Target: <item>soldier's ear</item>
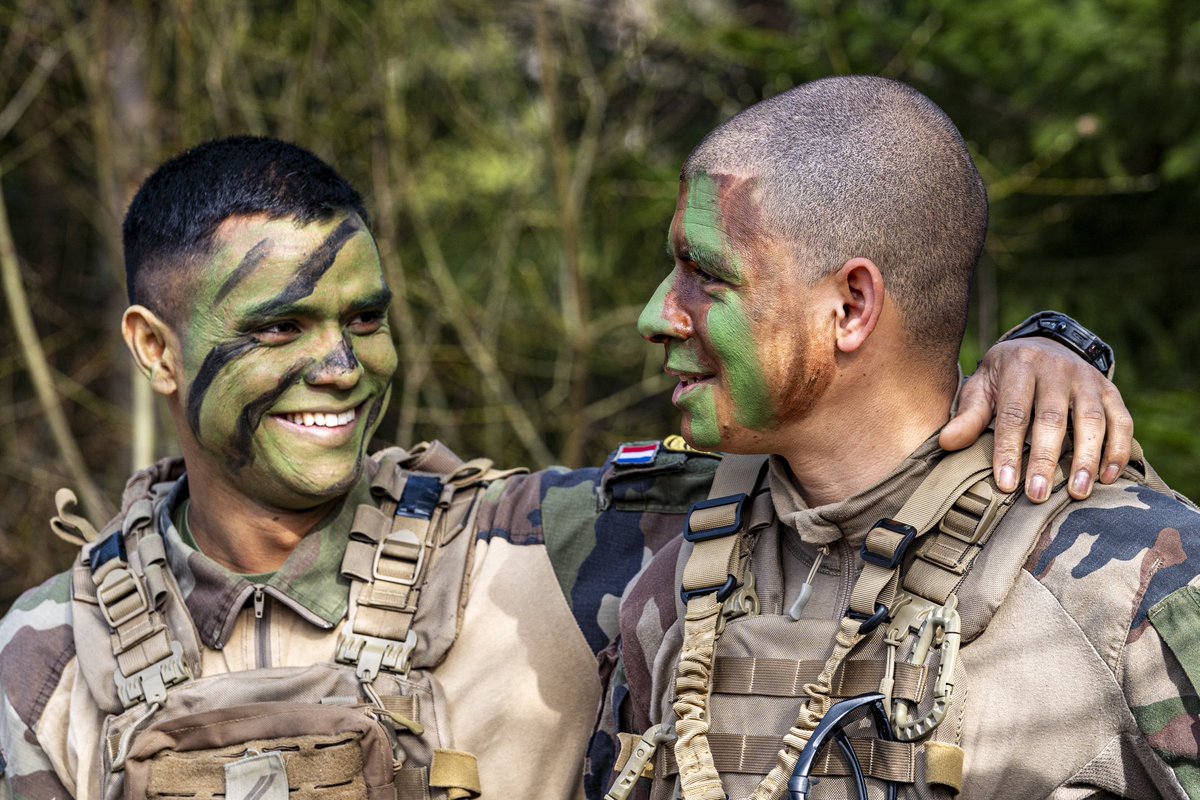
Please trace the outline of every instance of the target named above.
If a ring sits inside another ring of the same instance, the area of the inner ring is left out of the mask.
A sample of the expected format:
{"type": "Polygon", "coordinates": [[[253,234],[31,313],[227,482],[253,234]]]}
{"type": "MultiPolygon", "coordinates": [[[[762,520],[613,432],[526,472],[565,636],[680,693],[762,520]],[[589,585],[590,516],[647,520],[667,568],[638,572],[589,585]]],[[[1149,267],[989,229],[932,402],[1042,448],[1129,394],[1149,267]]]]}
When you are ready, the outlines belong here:
{"type": "Polygon", "coordinates": [[[122,321],[122,334],[138,369],[150,380],[153,390],[166,397],[178,393],[182,356],[178,339],[171,326],[151,310],[141,305],[133,305],[126,309],[122,321]]]}
{"type": "Polygon", "coordinates": [[[840,308],[836,314],[835,330],[838,350],[849,354],[860,348],[874,332],[884,305],[884,283],[879,268],[869,259],[857,257],[846,262],[831,278],[839,295],[840,308]]]}

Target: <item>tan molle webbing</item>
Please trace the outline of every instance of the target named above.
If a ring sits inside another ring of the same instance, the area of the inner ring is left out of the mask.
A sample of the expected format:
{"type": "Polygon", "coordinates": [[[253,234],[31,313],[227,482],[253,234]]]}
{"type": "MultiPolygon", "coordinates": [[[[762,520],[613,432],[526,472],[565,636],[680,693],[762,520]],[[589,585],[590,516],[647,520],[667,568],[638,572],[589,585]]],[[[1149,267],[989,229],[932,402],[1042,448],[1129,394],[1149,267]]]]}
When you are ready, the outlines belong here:
{"type": "MultiPolygon", "coordinates": [[[[750,736],[711,732],[708,736],[717,770],[722,773],[739,774],[761,774],[769,772],[775,765],[782,741],[779,736],[750,736]]],[[[917,744],[887,741],[874,737],[848,737],[867,777],[912,784],[916,775],[917,744]]],[[[846,776],[852,774],[837,748],[826,748],[815,762],[812,774],[819,776],[846,776]]],[[[657,752],[653,774],[660,776],[675,776],[679,771],[674,755],[669,748],[662,748],[657,752]]]]}
{"type": "Polygon", "coordinates": [[[683,645],[676,671],[675,728],[676,733],[675,754],[681,765],[681,782],[687,800],[726,800],[707,739],[709,729],[708,704],[714,653],[722,616],[723,598],[718,599],[717,591],[742,573],[743,539],[747,529],[748,501],[760,485],[767,461],[763,456],[729,456],[723,460],[715,476],[707,503],[700,504],[689,514],[686,537],[694,546],[684,569],[682,587],[686,600],[683,645]],[[743,515],[740,527],[731,531],[739,514],[743,515]]]}
{"type": "MultiPolygon", "coordinates": [[[[416,642],[411,629],[418,603],[429,554],[436,545],[437,534],[456,488],[454,484],[443,480],[444,475],[411,472],[397,467],[397,459],[383,461],[372,482],[372,493],[382,498],[380,506],[362,505],[357,509],[341,571],[357,583],[358,592],[353,593],[349,622],[338,644],[337,661],[354,664],[363,679],[372,680],[381,668],[406,675],[416,642]],[[405,491],[414,488],[410,501],[405,491]],[[411,508],[400,507],[407,502],[411,508]]],[[[417,457],[405,457],[404,465],[430,465],[451,472],[465,465],[447,449],[436,442],[431,445],[421,445],[417,457]]]]}
{"type": "Polygon", "coordinates": [[[453,750],[435,748],[429,774],[429,787],[437,789],[446,789],[448,800],[461,800],[478,797],[482,791],[479,777],[476,757],[470,753],[453,750]]]}
{"type": "Polygon", "coordinates": [[[183,657],[183,647],[176,641],[158,608],[166,595],[165,554],[160,536],[142,537],[136,546],[141,572],[122,556],[117,548],[117,538],[125,535],[119,531],[91,548],[89,559],[106,558],[93,572],[88,561],[75,566],[72,579],[75,600],[97,604],[110,631],[110,647],[118,668],[115,678],[120,701],[126,709],[144,701],[149,705],[165,703],[167,687],[191,678],[191,672],[183,657]]]}
{"type": "MultiPolygon", "coordinates": [[[[822,661],[795,661],[784,659],[763,659],[744,657],[719,657],[715,659],[712,693],[784,697],[807,697],[804,686],[815,682],[826,664],[822,661]]],[[[886,671],[884,661],[864,661],[848,660],[835,674],[831,685],[833,698],[847,698],[877,691],[886,671]]],[[[917,702],[924,699],[928,684],[928,670],[927,666],[898,663],[895,667],[893,696],[917,702]]]]}
{"type": "MultiPolygon", "coordinates": [[[[752,795],[755,800],[767,800],[781,793],[803,747],[833,702],[835,677],[850,654],[889,613],[898,596],[906,548],[945,518],[937,536],[973,538],[970,549],[952,562],[962,566],[945,595],[952,593],[1013,496],[995,493],[987,482],[990,476],[993,438],[989,432],[968,449],[942,458],[892,520],[883,520],[866,536],[864,567],[852,590],[848,615],[840,621],[832,652],[816,678],[802,687],[810,699],[801,708],[795,725],[782,737],[783,747],[775,753],[775,762],[752,795]]],[[[725,800],[718,769],[708,745],[707,694],[721,608],[710,593],[689,601],[684,622],[684,640],[677,673],[675,711],[678,718],[675,754],[681,763],[680,782],[685,800],[725,800]]],[[[724,544],[723,552],[710,547],[703,565],[705,580],[713,580],[718,573],[716,558],[730,563],[739,555],[740,541],[735,545],[724,544]]],[[[919,589],[951,583],[947,578],[931,570],[927,576],[918,575],[913,584],[919,589]]],[[[948,549],[940,537],[922,544],[932,552],[948,549]]],[[[684,570],[688,576],[700,547],[696,547],[684,570]]],[[[887,694],[902,700],[893,685],[887,694]]],[[[743,477],[742,486],[753,485],[743,477]]]]}

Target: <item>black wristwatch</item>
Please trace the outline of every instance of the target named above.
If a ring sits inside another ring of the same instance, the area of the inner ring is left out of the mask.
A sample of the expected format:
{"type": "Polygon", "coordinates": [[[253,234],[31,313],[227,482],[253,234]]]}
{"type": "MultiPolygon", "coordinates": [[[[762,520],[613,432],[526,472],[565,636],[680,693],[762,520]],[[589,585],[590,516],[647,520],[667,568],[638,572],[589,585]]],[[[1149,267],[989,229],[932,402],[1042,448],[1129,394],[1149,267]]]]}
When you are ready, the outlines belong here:
{"type": "Polygon", "coordinates": [[[1069,316],[1055,311],[1043,311],[1033,315],[1001,337],[1000,342],[1029,337],[1041,337],[1050,339],[1065,346],[1105,375],[1110,377],[1115,363],[1115,356],[1112,348],[1096,335],[1069,316]]]}

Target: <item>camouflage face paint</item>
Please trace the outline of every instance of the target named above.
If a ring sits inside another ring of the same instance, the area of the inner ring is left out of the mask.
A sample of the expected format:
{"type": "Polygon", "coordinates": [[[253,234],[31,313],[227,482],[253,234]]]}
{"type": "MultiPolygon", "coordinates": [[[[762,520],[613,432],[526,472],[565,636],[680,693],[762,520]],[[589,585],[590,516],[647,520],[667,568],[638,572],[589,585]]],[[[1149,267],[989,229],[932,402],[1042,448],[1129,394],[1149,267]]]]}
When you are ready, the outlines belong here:
{"type": "Polygon", "coordinates": [[[344,492],[361,471],[365,446],[386,403],[397,356],[385,321],[389,296],[374,243],[355,215],[300,227],[292,221],[242,217],[224,224],[217,238],[221,244],[210,265],[184,335],[186,420],[204,457],[239,490],[285,508],[304,508],[344,492]]]}
{"type": "Polygon", "coordinates": [[[772,431],[807,408],[817,383],[805,360],[808,339],[800,283],[787,258],[766,231],[754,192],[755,180],[700,174],[682,185],[667,247],[677,266],[645,308],[638,325],[644,337],[666,345],[666,371],[681,378],[672,401],[683,413],[683,433],[694,446],[711,449],[760,448],[762,433],[772,431]]]}

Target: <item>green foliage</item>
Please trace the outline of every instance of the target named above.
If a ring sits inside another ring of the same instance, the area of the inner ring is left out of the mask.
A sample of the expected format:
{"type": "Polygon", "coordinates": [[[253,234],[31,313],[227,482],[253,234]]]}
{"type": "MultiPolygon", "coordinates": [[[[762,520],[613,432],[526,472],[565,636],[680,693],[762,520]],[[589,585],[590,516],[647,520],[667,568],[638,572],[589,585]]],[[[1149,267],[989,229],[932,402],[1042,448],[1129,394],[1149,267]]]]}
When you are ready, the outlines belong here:
{"type": "MultiPolygon", "coordinates": [[[[1038,308],[1056,307],[1078,316],[1118,348],[1120,386],[1137,417],[1139,437],[1165,478],[1189,494],[1200,495],[1197,465],[1200,263],[1192,219],[1200,191],[1200,106],[1194,102],[1200,70],[1200,6],[1183,0],[994,0],[983,4],[942,0],[693,0],[493,3],[480,0],[260,3],[237,0],[50,2],[10,0],[0,11],[0,170],[35,315],[84,455],[103,488],[114,497],[130,467],[126,445],[132,435],[129,366],[117,333],[123,298],[118,230],[127,197],[148,168],[193,142],[240,131],[290,138],[326,157],[365,191],[397,301],[393,319],[403,361],[384,438],[442,438],[458,449],[514,463],[594,461],[623,438],[662,435],[675,429],[657,359],[631,332],[639,307],[669,267],[662,248],[681,160],[709,129],[741,108],[804,81],[835,73],[879,73],[910,82],[939,102],[965,132],[988,182],[994,211],[964,360],[971,364],[999,332],[1038,308]]],[[[68,549],[34,546],[64,475],[7,325],[0,332],[0,562],[20,585],[62,563],[68,549]]],[[[160,411],[158,453],[171,453],[170,423],[160,411]]]]}

